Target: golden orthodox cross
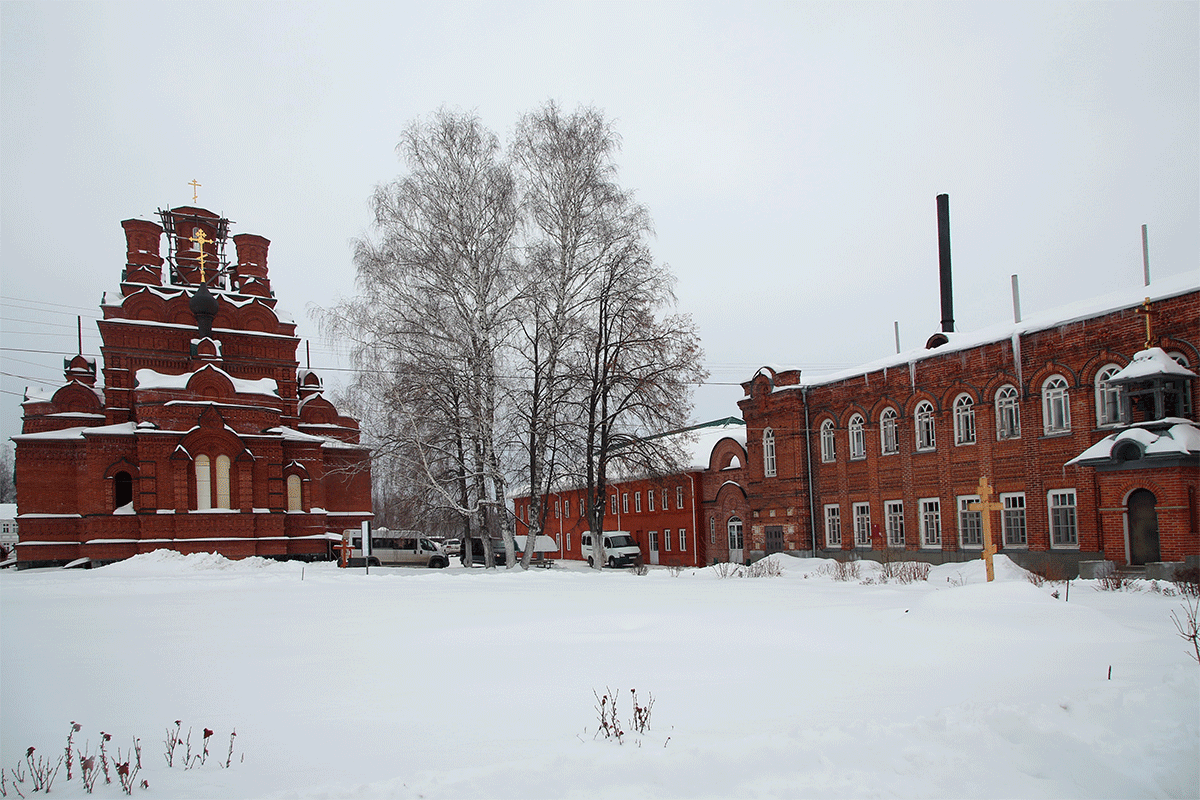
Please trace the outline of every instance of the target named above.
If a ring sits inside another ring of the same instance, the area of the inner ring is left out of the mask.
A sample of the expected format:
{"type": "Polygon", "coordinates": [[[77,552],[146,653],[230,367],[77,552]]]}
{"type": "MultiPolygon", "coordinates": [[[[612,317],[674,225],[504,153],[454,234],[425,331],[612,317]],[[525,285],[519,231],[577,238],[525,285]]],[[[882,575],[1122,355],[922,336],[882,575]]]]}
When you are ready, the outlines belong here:
{"type": "Polygon", "coordinates": [[[1144,349],[1149,349],[1152,344],[1152,317],[1159,312],[1152,310],[1150,300],[1147,296],[1141,306],[1134,309],[1135,313],[1145,315],[1146,327],[1146,339],[1144,349]]]}
{"type": "Polygon", "coordinates": [[[214,240],[208,239],[203,229],[197,228],[194,235],[188,239],[197,245],[199,252],[199,259],[201,282],[207,284],[204,263],[206,252],[205,254],[204,244],[214,240]]]}
{"type": "Polygon", "coordinates": [[[967,504],[968,510],[981,512],[981,516],[983,543],[983,556],[986,564],[987,582],[993,582],[994,576],[993,557],[997,551],[992,538],[990,520],[992,511],[1003,509],[1003,502],[991,501],[992,491],[986,476],[982,476],[979,481],[978,490],[980,501],[967,504]]]}
{"type": "Polygon", "coordinates": [[[340,562],[339,566],[343,568],[347,567],[353,547],[348,538],[343,538],[339,543],[333,546],[335,550],[340,551],[340,562]]]}
{"type": "Polygon", "coordinates": [[[196,202],[198,199],[198,188],[203,185],[199,184],[194,178],[188,185],[193,186],[193,202],[196,202]]]}

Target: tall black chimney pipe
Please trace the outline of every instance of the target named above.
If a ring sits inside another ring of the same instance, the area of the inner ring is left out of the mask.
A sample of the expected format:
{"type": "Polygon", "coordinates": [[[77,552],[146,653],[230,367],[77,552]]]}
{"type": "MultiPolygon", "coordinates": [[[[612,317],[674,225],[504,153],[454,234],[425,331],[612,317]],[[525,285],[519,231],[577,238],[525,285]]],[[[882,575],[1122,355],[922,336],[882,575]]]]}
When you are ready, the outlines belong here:
{"type": "Polygon", "coordinates": [[[942,331],[948,333],[954,331],[952,282],[951,275],[951,256],[949,210],[949,199],[948,194],[941,194],[936,197],[937,203],[939,251],[941,309],[942,319],[941,318],[942,331]]]}

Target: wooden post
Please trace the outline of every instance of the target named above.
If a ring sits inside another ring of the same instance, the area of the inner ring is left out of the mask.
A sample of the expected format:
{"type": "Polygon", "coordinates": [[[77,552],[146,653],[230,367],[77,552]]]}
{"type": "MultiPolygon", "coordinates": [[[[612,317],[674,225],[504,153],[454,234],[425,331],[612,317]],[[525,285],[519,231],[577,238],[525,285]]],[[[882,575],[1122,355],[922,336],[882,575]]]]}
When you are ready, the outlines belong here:
{"type": "Polygon", "coordinates": [[[983,555],[986,565],[987,581],[991,583],[994,579],[994,572],[993,557],[997,551],[992,537],[990,519],[992,511],[1003,509],[1003,503],[991,500],[992,492],[986,476],[982,476],[978,484],[980,502],[968,504],[968,510],[981,512],[982,533],[983,541],[983,555]]]}

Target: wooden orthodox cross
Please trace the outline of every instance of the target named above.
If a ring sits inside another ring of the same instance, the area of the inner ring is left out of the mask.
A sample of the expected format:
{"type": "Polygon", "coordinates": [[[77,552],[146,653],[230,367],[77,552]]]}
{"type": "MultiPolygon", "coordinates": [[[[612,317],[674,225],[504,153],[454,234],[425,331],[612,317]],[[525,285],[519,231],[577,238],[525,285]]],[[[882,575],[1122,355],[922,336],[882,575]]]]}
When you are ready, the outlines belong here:
{"type": "Polygon", "coordinates": [[[340,561],[339,566],[343,568],[347,567],[353,547],[348,537],[345,537],[337,544],[333,546],[335,550],[340,551],[340,561]]]}
{"type": "Polygon", "coordinates": [[[981,512],[981,516],[983,543],[983,555],[986,565],[987,582],[993,582],[994,576],[993,557],[997,551],[991,533],[990,517],[992,511],[1003,509],[1003,502],[991,501],[992,491],[986,476],[981,476],[978,486],[980,501],[967,504],[968,510],[981,512]]]}
{"type": "Polygon", "coordinates": [[[199,260],[201,283],[207,283],[206,279],[204,263],[206,253],[204,247],[205,244],[214,240],[208,239],[203,229],[197,228],[194,235],[188,240],[196,244],[199,251],[199,260]]]}
{"type": "Polygon", "coordinates": [[[1152,310],[1150,300],[1147,296],[1142,305],[1134,309],[1135,313],[1145,315],[1146,327],[1146,339],[1144,349],[1149,349],[1152,345],[1152,317],[1159,312],[1152,310]]]}
{"type": "Polygon", "coordinates": [[[193,202],[196,202],[198,199],[198,188],[203,184],[199,184],[194,178],[188,185],[193,186],[193,202]]]}

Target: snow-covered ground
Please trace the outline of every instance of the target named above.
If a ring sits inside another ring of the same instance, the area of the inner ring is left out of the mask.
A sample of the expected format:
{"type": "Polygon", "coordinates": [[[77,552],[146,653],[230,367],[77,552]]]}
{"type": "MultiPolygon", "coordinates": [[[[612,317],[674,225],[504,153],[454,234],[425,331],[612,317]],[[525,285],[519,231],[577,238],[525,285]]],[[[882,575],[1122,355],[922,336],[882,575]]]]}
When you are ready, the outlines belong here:
{"type": "MultiPolygon", "coordinates": [[[[111,734],[110,755],[140,739],[145,798],[348,797],[446,798],[673,797],[1197,797],[1200,793],[1200,670],[1170,621],[1182,600],[1150,590],[1108,593],[1085,581],[1038,587],[1001,556],[995,584],[985,583],[982,562],[934,567],[928,581],[906,585],[834,581],[827,561],[779,556],[781,577],[720,578],[713,569],[592,572],[578,565],[521,571],[381,569],[361,570],[158,552],[92,571],[0,573],[0,763],[9,777],[28,747],[56,759],[73,720],[82,725],[74,743],[96,752],[101,730],[111,734]],[[615,742],[597,738],[596,697],[615,691],[621,720],[631,716],[631,688],[643,703],[653,694],[650,731],[615,742]],[[205,727],[214,731],[205,765],[166,767],[164,739],[178,718],[196,753],[205,727]],[[223,768],[236,727],[231,765],[223,768]]],[[[84,797],[77,765],[71,782],[62,768],[51,790],[59,797],[84,797]]],[[[123,797],[115,783],[96,785],[95,797],[123,797]]]]}

